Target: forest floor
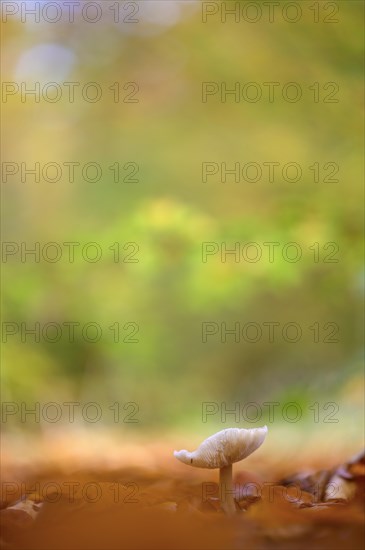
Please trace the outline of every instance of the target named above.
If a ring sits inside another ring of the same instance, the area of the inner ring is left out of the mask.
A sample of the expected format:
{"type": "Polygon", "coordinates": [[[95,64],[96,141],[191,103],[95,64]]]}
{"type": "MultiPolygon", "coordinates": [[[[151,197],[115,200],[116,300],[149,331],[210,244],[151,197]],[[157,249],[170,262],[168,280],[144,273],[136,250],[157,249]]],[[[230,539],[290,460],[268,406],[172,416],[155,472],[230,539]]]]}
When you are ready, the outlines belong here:
{"type": "Polygon", "coordinates": [[[337,463],[335,456],[327,456],[316,462],[317,466],[305,470],[295,465],[288,471],[288,464],[260,461],[256,472],[245,470],[238,466],[234,466],[234,492],[237,513],[232,517],[226,517],[221,505],[225,494],[219,494],[218,471],[186,467],[177,461],[164,459],[167,445],[161,443],[153,448],[135,449],[118,468],[110,455],[105,458],[104,464],[88,462],[73,463],[69,460],[67,468],[50,462],[32,464],[28,456],[19,457],[19,463],[12,469],[9,458],[5,458],[5,475],[3,474],[1,502],[1,550],[105,550],[114,549],[137,550],[272,550],[319,550],[364,549],[364,510],[365,458],[363,453],[337,463]],[[153,456],[154,460],[146,460],[146,456],[153,456]]]}

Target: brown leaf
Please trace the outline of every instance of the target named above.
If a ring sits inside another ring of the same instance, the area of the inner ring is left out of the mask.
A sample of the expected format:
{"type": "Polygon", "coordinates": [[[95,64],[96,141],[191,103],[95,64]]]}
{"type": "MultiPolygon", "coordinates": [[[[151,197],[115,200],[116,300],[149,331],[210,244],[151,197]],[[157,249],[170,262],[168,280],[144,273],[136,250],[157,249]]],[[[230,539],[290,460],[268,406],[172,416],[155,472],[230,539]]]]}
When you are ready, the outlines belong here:
{"type": "Polygon", "coordinates": [[[356,483],[353,481],[344,478],[336,474],[331,477],[331,478],[326,487],[325,492],[325,501],[348,501],[353,499],[356,493],[356,483]]]}
{"type": "Polygon", "coordinates": [[[325,492],[327,484],[331,476],[331,471],[325,470],[321,470],[313,473],[298,473],[288,477],[282,480],[281,483],[285,486],[296,485],[302,490],[313,495],[314,499],[314,502],[319,502],[324,500],[325,492]]]}

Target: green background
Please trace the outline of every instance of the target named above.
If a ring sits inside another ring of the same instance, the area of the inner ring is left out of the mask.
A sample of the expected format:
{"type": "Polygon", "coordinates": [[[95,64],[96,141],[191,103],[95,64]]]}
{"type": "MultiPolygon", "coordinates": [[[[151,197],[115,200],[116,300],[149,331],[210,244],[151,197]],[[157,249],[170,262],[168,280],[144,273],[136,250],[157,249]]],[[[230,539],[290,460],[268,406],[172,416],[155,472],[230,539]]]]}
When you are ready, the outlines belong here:
{"type": "MultiPolygon", "coordinates": [[[[33,163],[98,162],[103,172],[99,182],[84,181],[78,168],[74,182],[68,182],[66,168],[59,182],[20,180],[19,174],[3,182],[3,241],[28,244],[58,242],[64,251],[61,260],[54,263],[15,254],[3,263],[3,322],[26,323],[27,327],[63,322],[98,323],[104,333],[97,343],[86,342],[78,328],[71,343],[66,329],[57,343],[8,335],[2,352],[3,400],[15,402],[97,402],[106,407],[115,402],[137,402],[139,424],[124,426],[129,430],[192,428],[210,432],[213,426],[228,427],[217,414],[207,425],[201,421],[202,402],[233,403],[296,402],[307,412],[301,421],[314,422],[307,408],[314,404],[338,403],[339,430],[349,419],[357,435],[361,432],[362,380],[362,176],[363,154],[362,35],[363,3],[339,2],[338,22],[323,22],[332,10],[319,2],[319,23],[314,23],[311,2],[301,2],[302,17],[296,24],[285,21],[279,6],[273,23],[269,23],[266,9],[258,23],[221,21],[220,12],[202,23],[200,2],[159,2],[139,2],[139,23],[114,24],[108,16],[93,25],[84,21],[30,24],[13,17],[3,26],[4,82],[59,81],[64,94],[56,104],[15,94],[3,103],[3,162],[33,163]],[[222,184],[219,174],[202,182],[202,162],[233,164],[255,162],[299,163],[303,174],[298,182],[286,181],[279,169],[273,182],[268,181],[266,171],[258,182],[235,180],[231,175],[222,184]],[[202,102],[202,82],[258,84],[264,94],[258,102],[235,101],[232,94],[222,103],[219,93],[202,102]],[[218,252],[202,262],[202,242],[226,243],[227,248],[256,241],[262,248],[263,256],[258,262],[235,261],[231,254],[225,263],[218,252]],[[228,324],[259,323],[264,333],[257,343],[229,336],[223,344],[220,333],[202,342],[203,322],[228,324]],[[138,83],[137,103],[114,102],[109,87],[116,83],[138,83]],[[52,44],[63,51],[64,75],[59,59],[46,63],[31,49],[52,44]],[[137,343],[123,342],[130,329],[122,329],[120,342],[114,342],[110,325],[138,324],[137,343]],[[97,82],[103,91],[100,101],[89,104],[78,91],[88,82],[97,82]],[[84,243],[97,242],[103,255],[97,263],[86,262],[79,253],[84,243]],[[299,84],[304,96],[297,102],[284,101],[281,91],[289,81],[299,84]],[[292,321],[300,325],[303,334],[297,342],[287,342],[281,328],[292,321]],[[295,241],[303,254],[296,263],[282,257],[283,245],[295,241]],[[121,168],[128,162],[138,163],[137,182],[122,181],[127,171],[121,168]],[[137,243],[136,263],[125,262],[125,243],[137,243]],[[69,103],[63,82],[79,82],[74,103],[69,103]],[[326,102],[328,81],[338,85],[337,102],[326,102]],[[72,264],[62,242],[80,242],[72,264]],[[264,242],[279,242],[274,261],[270,262],[264,242]],[[326,163],[338,164],[337,182],[322,181],[331,172],[326,163]],[[263,323],[281,323],[272,343],[263,323]],[[271,104],[264,82],[280,82],[271,104]],[[325,323],[336,323],[338,342],[325,342],[331,331],[325,323]],[[115,183],[110,165],[120,162],[121,180],[115,183]],[[121,261],[115,262],[111,245],[120,243],[121,261]],[[318,161],[320,168],[319,181],[315,183],[311,166],[318,161]],[[336,262],[325,261],[334,242],[336,262]],[[313,323],[319,323],[319,342],[314,342],[313,323]],[[32,61],[27,69],[21,61],[28,51],[32,61]],[[314,261],[313,243],[319,243],[319,261],[314,261]],[[309,87],[318,82],[318,102],[309,87]]],[[[7,427],[21,424],[17,415],[8,420],[7,427]]],[[[33,422],[22,424],[21,429],[39,430],[33,422]]],[[[258,424],[268,420],[265,411],[258,424]]],[[[111,416],[104,415],[103,422],[110,423],[111,416]]],[[[256,423],[241,421],[241,427],[256,423]]]]}

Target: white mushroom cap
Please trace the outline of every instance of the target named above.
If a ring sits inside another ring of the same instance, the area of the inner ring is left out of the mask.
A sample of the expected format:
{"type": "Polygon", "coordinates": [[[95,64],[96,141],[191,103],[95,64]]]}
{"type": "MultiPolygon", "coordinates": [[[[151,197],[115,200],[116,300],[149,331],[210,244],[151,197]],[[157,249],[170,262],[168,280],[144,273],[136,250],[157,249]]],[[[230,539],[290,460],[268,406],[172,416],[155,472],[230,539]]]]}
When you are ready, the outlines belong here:
{"type": "Polygon", "coordinates": [[[268,430],[266,425],[265,427],[248,429],[230,428],[220,431],[204,440],[198,448],[193,453],[186,450],[174,451],[174,456],[183,463],[196,467],[213,469],[226,467],[245,458],[255,451],[264,442],[268,430]]]}

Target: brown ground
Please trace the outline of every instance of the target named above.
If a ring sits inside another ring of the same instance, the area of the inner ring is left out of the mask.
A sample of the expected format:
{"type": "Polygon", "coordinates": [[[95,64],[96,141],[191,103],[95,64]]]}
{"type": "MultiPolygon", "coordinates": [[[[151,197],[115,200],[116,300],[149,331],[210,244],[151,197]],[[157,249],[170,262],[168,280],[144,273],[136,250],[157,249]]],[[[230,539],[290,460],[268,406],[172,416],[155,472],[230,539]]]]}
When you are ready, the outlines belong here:
{"type": "Polygon", "coordinates": [[[80,469],[71,476],[56,467],[29,470],[22,476],[18,475],[17,482],[4,480],[2,484],[1,518],[2,536],[1,548],[8,550],[107,550],[111,549],[142,550],[205,550],[272,549],[289,550],[344,549],[359,550],[364,548],[364,515],[363,511],[365,455],[359,455],[333,468],[314,471],[310,474],[301,471],[283,479],[277,466],[278,477],[255,474],[239,469],[234,478],[237,514],[234,518],[227,517],[221,509],[221,498],[217,484],[218,472],[188,468],[176,461],[173,468],[152,465],[115,468],[80,469]]]}

